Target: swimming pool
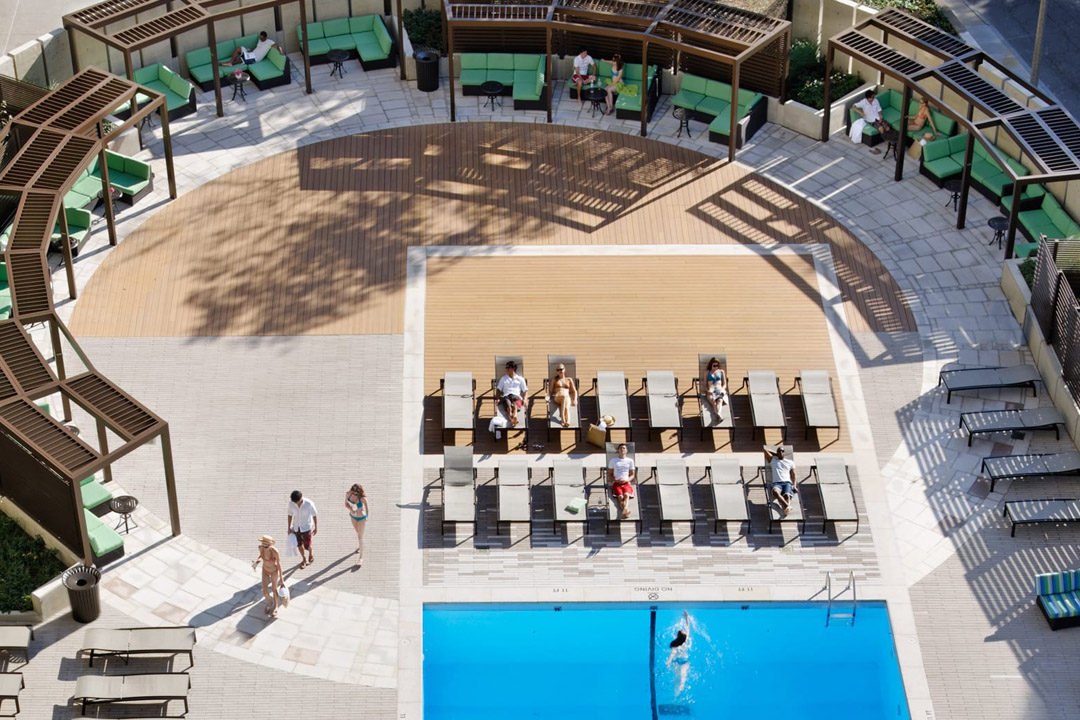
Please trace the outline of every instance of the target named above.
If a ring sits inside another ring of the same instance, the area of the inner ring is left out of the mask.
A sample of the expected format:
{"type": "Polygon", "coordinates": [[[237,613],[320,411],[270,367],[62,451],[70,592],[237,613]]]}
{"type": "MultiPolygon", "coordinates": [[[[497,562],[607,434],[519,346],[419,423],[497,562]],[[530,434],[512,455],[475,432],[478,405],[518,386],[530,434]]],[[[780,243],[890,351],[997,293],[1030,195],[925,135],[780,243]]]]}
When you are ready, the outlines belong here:
{"type": "Polygon", "coordinates": [[[681,605],[605,604],[532,605],[528,604],[430,605],[423,608],[425,720],[465,720],[527,718],[559,718],[563,720],[636,719],[682,716],[706,718],[780,718],[787,720],[849,718],[855,720],[910,720],[886,606],[883,602],[859,602],[855,623],[834,619],[827,628],[825,603],[721,603],[681,605]],[[669,644],[681,626],[684,608],[691,619],[686,685],[678,694],[678,661],[668,668],[669,644]]]}

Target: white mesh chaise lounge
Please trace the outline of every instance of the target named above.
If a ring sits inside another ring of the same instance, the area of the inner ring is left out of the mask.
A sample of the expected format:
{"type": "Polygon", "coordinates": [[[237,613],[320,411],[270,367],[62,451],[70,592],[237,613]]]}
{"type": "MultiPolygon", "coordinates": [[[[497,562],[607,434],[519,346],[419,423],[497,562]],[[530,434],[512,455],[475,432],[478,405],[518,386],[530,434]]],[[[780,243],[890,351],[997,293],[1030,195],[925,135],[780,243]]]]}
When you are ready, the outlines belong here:
{"type": "Polygon", "coordinates": [[[744,381],[748,388],[750,398],[752,421],[755,436],[758,429],[778,428],[782,430],[783,436],[786,440],[786,421],[783,409],[778,379],[775,373],[769,369],[762,371],[749,371],[744,381]]]}
{"type": "Polygon", "coordinates": [[[622,429],[626,431],[628,441],[632,439],[632,425],[630,416],[628,396],[628,384],[623,372],[619,371],[599,371],[593,381],[594,394],[597,399],[600,418],[608,414],[615,419],[615,423],[607,429],[622,429]]]}
{"type": "Polygon", "coordinates": [[[1060,430],[1065,424],[1064,419],[1055,408],[1045,408],[1014,410],[985,411],[961,413],[959,426],[969,433],[968,446],[971,446],[975,434],[1034,430],[1054,430],[1057,438],[1060,439],[1060,430]]]}
{"type": "Polygon", "coordinates": [[[496,355],[495,360],[495,373],[494,378],[491,382],[491,390],[493,402],[493,414],[502,417],[506,422],[506,426],[502,430],[509,439],[509,432],[521,431],[524,435],[524,443],[528,444],[528,428],[530,408],[530,399],[526,397],[522,398],[523,406],[518,412],[518,426],[510,426],[509,417],[505,410],[500,407],[498,394],[496,388],[500,378],[506,373],[505,366],[508,362],[515,362],[517,374],[528,383],[524,368],[523,355],[496,355]]]}
{"type": "Polygon", "coordinates": [[[1004,506],[1003,517],[1010,519],[1012,523],[1011,536],[1015,536],[1016,526],[1026,524],[1068,524],[1080,522],[1080,500],[1072,499],[1041,499],[1031,500],[1007,501],[1004,506]]]}
{"type": "Polygon", "coordinates": [[[443,501],[443,513],[442,530],[445,535],[447,525],[461,522],[474,523],[476,510],[475,490],[476,470],[473,464],[473,450],[469,447],[445,447],[443,467],[440,471],[443,501]]]}
{"type": "Polygon", "coordinates": [[[824,533],[827,523],[831,522],[835,525],[840,522],[856,522],[855,534],[859,531],[860,521],[846,465],[843,459],[836,457],[819,457],[812,469],[817,479],[817,487],[823,510],[822,534],[824,533]]]}
{"type": "Polygon", "coordinates": [[[698,354],[698,374],[694,381],[698,399],[701,424],[700,438],[703,442],[706,430],[723,429],[729,430],[729,441],[733,434],[734,428],[730,397],[730,380],[727,374],[726,357],[722,353],[698,354]],[[728,385],[729,394],[727,403],[721,406],[720,415],[714,413],[706,395],[708,389],[705,381],[709,362],[714,357],[718,359],[728,385]]]}
{"type": "Polygon", "coordinates": [[[0,625],[0,652],[5,652],[9,655],[16,654],[22,654],[27,661],[29,661],[29,644],[34,637],[31,625],[0,625]]]}
{"type": "Polygon", "coordinates": [[[554,499],[554,518],[556,529],[560,522],[566,524],[573,522],[584,524],[587,520],[587,499],[585,481],[585,471],[581,461],[563,456],[556,456],[553,460],[551,475],[554,499]]]}
{"type": "MultiPolygon", "coordinates": [[[[770,465],[761,465],[759,472],[765,488],[767,509],[769,514],[769,530],[771,534],[774,523],[803,523],[803,528],[805,532],[805,522],[798,483],[794,487],[795,493],[791,501],[789,514],[785,516],[781,504],[776,499],[771,488],[772,481],[771,477],[772,473],[770,465]]],[[[783,445],[786,457],[796,464],[796,472],[798,472],[798,465],[792,445],[783,445]]],[[[766,446],[774,451],[777,446],[766,446]]]]}
{"type": "Polygon", "coordinates": [[[186,673],[149,673],[115,676],[84,675],[78,678],[73,700],[82,704],[82,712],[84,716],[88,705],[120,703],[142,703],[159,702],[167,704],[174,700],[183,702],[185,716],[188,711],[188,695],[190,688],[190,676],[186,673]]]}
{"type": "Polygon", "coordinates": [[[496,530],[497,534],[503,522],[509,524],[516,522],[531,523],[530,490],[531,470],[528,466],[528,458],[523,456],[501,457],[495,474],[498,498],[496,530]]]}
{"type": "Polygon", "coordinates": [[[990,491],[993,493],[997,480],[1076,475],[1080,475],[1080,452],[994,456],[983,458],[981,471],[988,476],[991,482],[990,491]]]}
{"type": "Polygon", "coordinates": [[[580,384],[577,377],[576,368],[576,357],[572,355],[548,355],[548,373],[545,379],[543,388],[545,397],[547,417],[547,436],[549,441],[553,432],[572,429],[575,434],[575,441],[580,443],[581,428],[579,408],[580,408],[580,384]],[[567,421],[570,428],[563,428],[559,406],[554,401],[550,386],[550,379],[555,377],[555,368],[560,364],[565,365],[565,377],[570,378],[578,391],[578,403],[569,407],[567,421]]]}
{"type": "Polygon", "coordinates": [[[623,518],[620,509],[619,505],[611,491],[611,483],[608,469],[612,459],[618,457],[617,447],[620,443],[607,442],[605,450],[605,463],[601,473],[601,479],[607,499],[608,505],[605,532],[610,532],[611,523],[632,522],[637,532],[641,532],[641,512],[638,493],[641,468],[636,466],[635,449],[635,443],[627,442],[627,457],[635,460],[635,478],[632,482],[634,489],[633,497],[629,499],[628,506],[630,514],[628,518],[623,518]]]}
{"type": "Polygon", "coordinates": [[[810,429],[826,428],[836,429],[839,437],[839,431],[840,425],[830,376],[827,370],[802,370],[796,378],[796,382],[800,388],[800,393],[806,424],[804,439],[808,438],[810,429]]]}
{"type": "Polygon", "coordinates": [[[1037,396],[1036,382],[1043,381],[1035,366],[1027,365],[1020,366],[975,368],[944,370],[939,373],[939,386],[944,384],[947,390],[947,403],[951,402],[951,396],[953,392],[969,390],[1022,387],[1031,389],[1034,396],[1037,396]]]}
{"type": "Polygon", "coordinates": [[[25,688],[25,682],[22,673],[18,672],[2,672],[0,675],[0,707],[5,700],[12,700],[15,706],[15,710],[14,714],[8,713],[0,714],[0,717],[16,717],[21,711],[19,696],[21,690],[25,688]]]}
{"type": "Polygon", "coordinates": [[[684,522],[693,523],[694,518],[688,481],[688,471],[684,459],[676,457],[668,458],[661,457],[657,460],[653,471],[659,498],[661,526],[666,523],[670,526],[676,522],[684,522]]]}
{"type": "Polygon", "coordinates": [[[682,422],[681,409],[681,400],[678,393],[678,381],[673,372],[669,371],[647,371],[647,377],[642,379],[647,396],[649,427],[649,439],[651,440],[653,431],[660,432],[664,430],[674,429],[676,433],[676,438],[681,439],[682,422]]]}
{"type": "Polygon", "coordinates": [[[91,668],[95,657],[119,656],[127,663],[132,654],[187,655],[191,666],[194,664],[193,649],[197,639],[195,629],[188,626],[165,626],[112,629],[108,628],[89,628],[86,632],[83,643],[82,652],[88,655],[91,668]]]}
{"type": "Polygon", "coordinates": [[[720,523],[736,522],[748,525],[749,519],[745,485],[740,464],[738,458],[714,458],[710,460],[709,475],[715,514],[713,532],[719,532],[720,523]]]}
{"type": "Polygon", "coordinates": [[[476,384],[471,372],[446,372],[440,383],[443,395],[442,422],[443,433],[442,440],[446,443],[446,435],[447,431],[466,430],[470,431],[470,443],[475,443],[475,424],[474,420],[475,392],[476,384]]]}

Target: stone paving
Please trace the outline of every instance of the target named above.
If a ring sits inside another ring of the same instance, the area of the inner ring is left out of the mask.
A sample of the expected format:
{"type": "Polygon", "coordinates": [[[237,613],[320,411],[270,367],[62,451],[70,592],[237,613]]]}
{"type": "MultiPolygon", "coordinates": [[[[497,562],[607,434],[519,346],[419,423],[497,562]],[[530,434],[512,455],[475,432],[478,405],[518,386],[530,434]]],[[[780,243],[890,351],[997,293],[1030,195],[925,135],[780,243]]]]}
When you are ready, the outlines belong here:
{"type": "MultiPolygon", "coordinates": [[[[421,506],[394,508],[402,475],[396,457],[414,450],[380,429],[397,427],[391,406],[401,401],[402,354],[416,351],[397,338],[336,338],[324,347],[290,338],[278,345],[237,338],[210,341],[93,339],[83,345],[98,367],[171,422],[183,482],[186,536],[164,540],[161,499],[152,488],[161,460],[150,448],[135,454],[116,473],[116,484],[144,496],[130,555],[105,572],[105,625],[194,621],[200,627],[191,717],[262,717],[272,712],[326,716],[346,711],[366,717],[418,717],[416,646],[404,657],[401,642],[420,638],[415,596],[404,609],[405,591],[424,584],[415,567],[395,566],[395,537],[409,538],[405,517],[419,523],[421,506]],[[281,528],[282,492],[301,476],[328,516],[336,519],[316,568],[291,576],[298,598],[277,622],[267,623],[258,615],[256,577],[249,566],[254,536],[281,528]],[[370,370],[352,359],[326,384],[325,403],[292,426],[287,415],[305,411],[285,392],[259,407],[249,404],[255,387],[284,382],[275,367],[300,357],[317,366],[327,352],[339,358],[382,357],[388,363],[370,370]],[[374,563],[358,572],[346,571],[349,536],[333,497],[370,467],[386,518],[369,530],[374,563]],[[206,377],[220,414],[199,428],[190,401],[159,380],[182,371],[206,377]],[[321,477],[312,477],[321,444],[351,453],[321,477]],[[364,403],[380,403],[389,420],[366,425],[356,399],[362,382],[364,403]],[[245,395],[221,393],[228,381],[254,375],[245,395]],[[229,522],[214,521],[217,507],[229,507],[229,522]],[[215,434],[240,439],[227,447],[215,434]],[[266,491],[271,500],[245,500],[266,491]]],[[[913,711],[921,717],[1066,717],[1079,692],[1064,671],[1070,651],[1063,634],[1052,635],[1031,606],[1030,577],[1033,569],[1075,565],[1075,534],[1068,530],[1034,531],[1012,541],[998,516],[1004,495],[1043,488],[1001,486],[992,495],[976,476],[980,457],[993,453],[1069,447],[1044,437],[967,441],[956,429],[959,411],[1047,403],[1015,392],[956,396],[950,405],[934,387],[943,365],[1016,364],[1030,359],[999,288],[1000,252],[988,246],[986,222],[997,210],[973,195],[966,230],[956,231],[944,196],[908,164],[903,183],[891,182],[891,165],[838,137],[824,145],[768,124],[740,154],[739,160],[819,203],[855,232],[879,257],[909,295],[921,332],[885,336],[847,335],[873,437],[866,440],[882,480],[858,473],[871,521],[852,545],[769,548],[765,568],[794,574],[792,594],[820,582],[826,563],[857,563],[869,582],[910,588],[910,608],[918,633],[916,644],[934,707],[908,679],[913,711]],[[982,658],[990,638],[993,666],[961,662],[982,658]],[[875,558],[860,549],[872,542],[875,558]]],[[[227,117],[215,119],[209,94],[201,94],[198,115],[173,123],[180,193],[257,159],[318,140],[410,122],[444,122],[447,111],[446,93],[420,94],[388,71],[350,72],[342,82],[315,73],[316,94],[306,97],[298,84],[250,95],[247,104],[226,102],[227,117]]],[[[84,669],[74,658],[82,634],[66,616],[46,621],[27,672],[25,717],[70,717],[62,687],[84,669]]],[[[506,575],[533,573],[535,563],[554,570],[554,548],[457,552],[436,546],[423,551],[430,581],[488,593],[471,580],[517,555],[533,558],[506,575]]],[[[659,583],[689,583],[686,597],[703,592],[695,540],[636,550],[657,558],[649,573],[659,583]],[[671,577],[660,560],[671,553],[686,559],[671,577]]],[[[121,239],[163,204],[165,183],[159,134],[147,146],[159,180],[154,195],[121,214],[121,239]]],[[[708,142],[699,123],[693,139],[673,139],[676,126],[664,97],[649,135],[718,156],[727,150],[708,142]]],[[[590,117],[558,91],[556,122],[636,134],[637,123],[590,117]]],[[[461,121],[543,122],[543,113],[481,110],[478,98],[459,103],[461,121]]],[[[99,229],[75,265],[80,286],[109,253],[99,229]]],[[[601,547],[598,563],[619,563],[620,548],[601,547]]],[[[753,537],[742,547],[702,549],[748,557],[753,537]]],[[[53,277],[58,299],[65,289],[62,272],[53,277]]],[[[733,575],[753,570],[735,561],[733,575]]]]}

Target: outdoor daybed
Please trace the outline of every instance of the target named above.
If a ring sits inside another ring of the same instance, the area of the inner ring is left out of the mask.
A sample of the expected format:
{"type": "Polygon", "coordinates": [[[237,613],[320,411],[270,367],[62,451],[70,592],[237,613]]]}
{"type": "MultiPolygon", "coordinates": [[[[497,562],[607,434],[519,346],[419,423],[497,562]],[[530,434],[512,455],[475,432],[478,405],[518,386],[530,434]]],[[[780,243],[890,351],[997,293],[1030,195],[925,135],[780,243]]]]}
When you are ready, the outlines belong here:
{"type": "MultiPolygon", "coordinates": [[[[902,118],[903,93],[893,89],[888,89],[877,94],[876,98],[882,109],[882,117],[894,129],[899,131],[902,118]]],[[[909,145],[911,141],[936,128],[940,136],[950,136],[955,132],[956,122],[947,116],[931,108],[931,116],[933,124],[927,123],[924,127],[914,131],[906,130],[907,140],[904,145],[909,145]]],[[[862,143],[872,147],[880,143],[883,138],[877,128],[867,123],[862,132],[862,143]]],[[[850,133],[851,124],[861,117],[853,106],[848,111],[847,129],[850,133]]],[[[918,111],[918,99],[913,97],[909,104],[908,115],[913,118],[918,111]]]]}
{"type": "MultiPolygon", "coordinates": [[[[327,55],[330,50],[346,50],[352,58],[358,58],[364,70],[394,67],[396,63],[395,43],[381,16],[374,15],[340,18],[307,24],[309,61],[313,64],[324,64],[329,62],[327,55]]],[[[297,25],[297,37],[302,51],[303,45],[304,27],[297,25]]]]}
{"type": "Polygon", "coordinates": [[[1036,575],[1036,585],[1037,603],[1047,620],[1052,630],[1080,625],[1080,570],[1068,570],[1062,572],[1036,575]]]}
{"type": "MultiPolygon", "coordinates": [[[[640,117],[641,107],[641,98],[643,94],[642,67],[641,63],[624,63],[623,82],[624,86],[636,86],[637,90],[636,94],[629,92],[617,94],[615,105],[616,118],[633,120],[640,117]]],[[[660,95],[659,67],[651,64],[648,68],[648,87],[649,99],[647,113],[647,120],[651,121],[653,112],[660,95]]],[[[613,74],[611,63],[606,61],[596,61],[597,84],[605,89],[613,74]]],[[[570,99],[577,99],[577,88],[571,77],[567,82],[567,89],[570,99]]]]}
{"type": "MultiPolygon", "coordinates": [[[[194,85],[161,63],[156,63],[134,71],[133,81],[147,88],[165,95],[168,119],[172,121],[196,112],[196,105],[194,85]]],[[[130,103],[123,103],[114,110],[115,117],[126,119],[131,115],[130,103]]],[[[149,102],[150,98],[140,93],[135,98],[140,108],[149,102]]]]}
{"type": "MultiPolygon", "coordinates": [[[[261,90],[289,84],[291,80],[291,67],[286,58],[275,48],[271,48],[264,59],[251,65],[219,66],[218,73],[223,78],[239,69],[248,72],[254,85],[261,90]]],[[[202,91],[209,91],[213,89],[213,71],[210,48],[206,47],[187,52],[185,58],[189,75],[202,91]]],[[[235,39],[217,43],[217,55],[219,63],[230,62],[236,47],[253,48],[258,44],[259,34],[252,34],[235,39]]]]}
{"type": "MultiPolygon", "coordinates": [[[[688,110],[692,118],[708,124],[710,141],[725,144],[729,143],[732,86],[727,83],[701,77],[688,73],[681,73],[681,89],[671,100],[672,105],[688,110]]],[[[764,124],[767,118],[767,104],[764,95],[740,88],[737,97],[737,130],[736,147],[740,147],[754,135],[764,124]]]]}
{"type": "Polygon", "coordinates": [[[542,110],[547,108],[547,86],[545,79],[547,56],[542,54],[478,53],[462,53],[459,57],[459,79],[464,95],[480,95],[480,85],[488,81],[498,81],[504,85],[502,95],[513,97],[515,110],[542,110]]]}

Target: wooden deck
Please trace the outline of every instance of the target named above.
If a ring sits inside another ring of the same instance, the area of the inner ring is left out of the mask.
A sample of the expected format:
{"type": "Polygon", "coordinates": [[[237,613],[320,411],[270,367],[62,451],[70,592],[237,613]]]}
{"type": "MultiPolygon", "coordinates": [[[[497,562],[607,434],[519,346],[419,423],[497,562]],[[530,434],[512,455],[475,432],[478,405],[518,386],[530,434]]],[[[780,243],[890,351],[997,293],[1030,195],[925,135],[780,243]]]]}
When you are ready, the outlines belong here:
{"type": "MultiPolygon", "coordinates": [[[[794,380],[802,369],[827,369],[832,373],[842,429],[846,424],[821,297],[807,289],[818,287],[812,258],[805,255],[785,256],[690,256],[429,258],[425,323],[425,450],[437,454],[443,447],[439,382],[446,371],[471,371],[477,383],[478,407],[476,451],[502,453],[518,449],[524,434],[512,431],[497,442],[486,428],[494,410],[490,383],[495,378],[494,355],[522,355],[533,404],[529,444],[542,443],[548,453],[575,449],[572,431],[557,433],[548,441],[542,385],[547,371],[547,354],[576,355],[583,418],[593,421],[598,417],[590,383],[598,370],[622,370],[629,381],[633,436],[641,451],[750,451],[761,448],[762,436],[753,437],[749,401],[741,382],[747,370],[774,369],[781,384],[790,441],[800,450],[850,451],[847,430],[820,430],[804,440],[804,417],[794,380]],[[692,386],[699,353],[725,353],[736,428],[732,442],[727,431],[716,431],[699,440],[698,402],[692,386]],[[647,403],[641,382],[648,370],[674,370],[683,402],[684,429],[680,443],[672,430],[648,442],[647,403]],[[524,273],[536,280],[516,285],[515,293],[507,295],[507,280],[524,273]]],[[[460,430],[448,444],[469,444],[468,433],[460,430]]],[[[768,430],[769,441],[780,441],[780,430],[768,430]]],[[[624,440],[623,431],[612,432],[613,439],[624,440]]]]}
{"type": "MultiPolygon", "coordinates": [[[[398,128],[320,143],[257,162],[199,188],[162,209],[121,244],[92,277],[74,311],[71,327],[77,336],[190,336],[402,333],[406,250],[409,245],[808,243],[830,243],[849,322],[853,330],[914,331],[915,322],[891,276],[867,248],[826,213],[741,166],[635,136],[549,125],[463,123],[398,128]]],[[[564,312],[578,323],[582,317],[585,297],[597,287],[593,281],[567,290],[564,312]]],[[[701,291],[683,284],[664,320],[700,303],[701,291]]],[[[653,329],[625,315],[629,334],[646,339],[653,329]]],[[[802,288],[808,296],[816,294],[816,286],[802,288]]],[[[735,316],[738,306],[722,308],[735,316]]],[[[534,283],[545,279],[529,271],[534,283]]]]}

